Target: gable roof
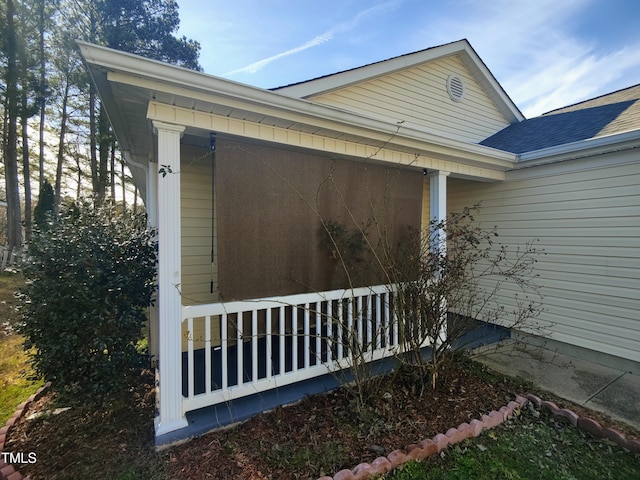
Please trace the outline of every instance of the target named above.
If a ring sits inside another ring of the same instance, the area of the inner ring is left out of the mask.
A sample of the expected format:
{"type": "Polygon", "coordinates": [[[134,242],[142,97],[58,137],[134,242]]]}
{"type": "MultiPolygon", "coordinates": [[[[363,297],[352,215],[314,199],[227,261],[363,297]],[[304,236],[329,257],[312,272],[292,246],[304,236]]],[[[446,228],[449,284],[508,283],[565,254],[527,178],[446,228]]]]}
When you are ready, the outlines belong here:
{"type": "Polygon", "coordinates": [[[640,130],[640,84],[552,111],[545,114],[510,126],[483,140],[479,144],[518,154],[535,151],[567,144],[600,138],[632,131],[640,130]]]}
{"type": "Polygon", "coordinates": [[[457,41],[394,57],[362,66],[273,89],[270,90],[293,97],[309,99],[340,89],[399,71],[404,70],[439,59],[450,56],[457,56],[469,70],[476,80],[510,123],[524,121],[523,115],[466,39],[457,41]]]}

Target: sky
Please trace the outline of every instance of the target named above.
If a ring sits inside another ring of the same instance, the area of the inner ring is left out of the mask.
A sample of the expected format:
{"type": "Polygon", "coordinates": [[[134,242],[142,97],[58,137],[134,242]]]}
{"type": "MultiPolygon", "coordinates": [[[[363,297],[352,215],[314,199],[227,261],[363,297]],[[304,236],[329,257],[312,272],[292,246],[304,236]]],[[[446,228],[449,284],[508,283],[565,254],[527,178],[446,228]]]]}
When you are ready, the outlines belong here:
{"type": "Polygon", "coordinates": [[[206,73],[263,88],[272,88],[310,79],[466,38],[512,100],[527,118],[564,106],[640,83],[640,1],[636,0],[178,0],[181,23],[179,33],[201,43],[200,63],[206,73]]]}

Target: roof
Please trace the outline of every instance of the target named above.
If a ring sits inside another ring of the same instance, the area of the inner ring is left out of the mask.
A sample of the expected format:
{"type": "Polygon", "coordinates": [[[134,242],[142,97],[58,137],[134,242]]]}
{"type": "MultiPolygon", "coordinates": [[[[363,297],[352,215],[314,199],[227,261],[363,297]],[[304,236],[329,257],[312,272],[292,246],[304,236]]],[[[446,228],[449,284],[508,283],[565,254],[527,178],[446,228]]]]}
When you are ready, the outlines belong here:
{"type": "Polygon", "coordinates": [[[513,124],[479,143],[494,148],[518,154],[540,150],[566,144],[599,138],[640,129],[640,84],[628,88],[549,112],[544,115],[513,124]]]}

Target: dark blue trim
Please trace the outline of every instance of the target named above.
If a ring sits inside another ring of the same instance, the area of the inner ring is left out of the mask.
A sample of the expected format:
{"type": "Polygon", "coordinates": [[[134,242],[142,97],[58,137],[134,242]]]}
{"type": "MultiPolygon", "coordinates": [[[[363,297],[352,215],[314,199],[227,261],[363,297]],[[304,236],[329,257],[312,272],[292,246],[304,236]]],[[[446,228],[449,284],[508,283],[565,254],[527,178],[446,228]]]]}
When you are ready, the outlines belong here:
{"type": "MultiPolygon", "coordinates": [[[[156,446],[165,445],[200,435],[217,428],[243,421],[262,412],[284,405],[294,403],[308,396],[328,392],[351,380],[353,375],[347,370],[342,372],[330,373],[317,377],[238,399],[225,403],[199,409],[186,414],[189,425],[185,428],[156,437],[156,446]]],[[[454,346],[455,349],[469,349],[496,342],[509,337],[511,332],[507,328],[482,322],[476,322],[477,326],[459,339],[454,346]]],[[[195,393],[204,392],[204,348],[194,352],[195,393]]],[[[388,358],[374,362],[370,366],[374,375],[386,373],[393,370],[397,363],[397,358],[388,358]]],[[[237,383],[235,346],[229,346],[228,367],[229,386],[237,383]]],[[[272,336],[273,375],[279,374],[279,344],[277,336],[272,336]]],[[[291,371],[292,344],[290,337],[285,345],[285,371],[291,371]]],[[[243,365],[251,365],[251,342],[245,342],[243,348],[243,365]]],[[[186,397],[187,385],[186,352],[183,356],[183,393],[186,397]]],[[[259,358],[265,358],[266,338],[262,336],[258,343],[259,358]]],[[[212,349],[212,365],[220,365],[220,347],[212,349]]],[[[212,372],[212,384],[215,388],[221,384],[221,370],[212,372]]],[[[265,362],[259,362],[259,378],[264,378],[266,371],[265,362]]],[[[299,362],[303,359],[303,344],[299,342],[298,354],[299,362]]],[[[431,353],[428,346],[423,352],[426,357],[431,353]]],[[[310,342],[310,348],[315,348],[315,342],[310,342]]],[[[245,380],[249,380],[248,372],[245,372],[245,380]]],[[[327,354],[323,346],[323,357],[327,354]]]]}

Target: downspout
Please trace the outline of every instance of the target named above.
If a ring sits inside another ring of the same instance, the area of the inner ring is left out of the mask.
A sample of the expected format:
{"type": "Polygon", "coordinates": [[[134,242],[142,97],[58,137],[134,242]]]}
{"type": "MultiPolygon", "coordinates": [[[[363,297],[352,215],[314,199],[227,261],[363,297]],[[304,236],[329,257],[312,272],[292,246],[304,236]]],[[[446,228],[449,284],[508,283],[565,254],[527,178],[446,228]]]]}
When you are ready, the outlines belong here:
{"type": "Polygon", "coordinates": [[[126,158],[126,162],[128,166],[130,165],[137,168],[141,169],[145,173],[145,177],[147,180],[147,184],[145,187],[145,204],[147,204],[149,199],[149,188],[148,181],[149,169],[149,165],[147,165],[137,162],[132,159],[132,155],[127,151],[124,152],[126,158]]]}
{"type": "MultiPolygon", "coordinates": [[[[156,213],[157,211],[157,186],[152,187],[152,183],[157,180],[150,175],[151,157],[148,164],[144,164],[134,161],[129,151],[123,152],[128,166],[133,166],[145,172],[146,183],[145,188],[145,207],[147,211],[147,223],[148,227],[155,229],[158,224],[156,213]]],[[[153,297],[152,305],[148,309],[148,326],[149,330],[148,351],[151,361],[152,366],[157,369],[157,365],[159,356],[159,322],[157,300],[157,291],[153,297]]],[[[156,270],[156,279],[158,274],[156,270]]]]}
{"type": "Polygon", "coordinates": [[[150,227],[154,228],[157,227],[157,201],[156,194],[157,188],[153,186],[155,185],[156,177],[151,174],[150,176],[152,159],[150,155],[149,164],[142,164],[132,159],[132,155],[128,151],[124,151],[123,153],[126,159],[127,166],[132,166],[141,170],[145,173],[146,184],[145,187],[144,203],[147,211],[147,221],[150,227]]]}

